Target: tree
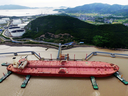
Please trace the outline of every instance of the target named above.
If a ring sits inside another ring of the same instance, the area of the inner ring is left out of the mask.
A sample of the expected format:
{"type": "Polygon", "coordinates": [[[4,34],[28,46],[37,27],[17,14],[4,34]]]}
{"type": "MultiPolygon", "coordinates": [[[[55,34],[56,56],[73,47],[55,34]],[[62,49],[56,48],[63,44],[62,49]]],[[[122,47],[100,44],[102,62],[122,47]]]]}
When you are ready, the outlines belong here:
{"type": "Polygon", "coordinates": [[[107,37],[99,36],[101,35],[96,35],[93,37],[93,41],[94,45],[98,46],[102,47],[100,46],[104,47],[109,43],[109,39],[107,37]]]}

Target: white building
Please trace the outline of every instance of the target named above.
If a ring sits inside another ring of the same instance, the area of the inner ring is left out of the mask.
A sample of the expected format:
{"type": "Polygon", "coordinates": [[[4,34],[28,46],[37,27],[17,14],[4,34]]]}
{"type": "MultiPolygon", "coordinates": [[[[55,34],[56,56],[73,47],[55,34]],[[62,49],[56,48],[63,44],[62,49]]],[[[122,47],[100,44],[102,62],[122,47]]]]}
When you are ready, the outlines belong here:
{"type": "Polygon", "coordinates": [[[10,21],[9,20],[11,19],[9,18],[2,18],[2,20],[10,21]]]}
{"type": "Polygon", "coordinates": [[[25,21],[28,21],[28,18],[24,18],[21,20],[25,21]]]}
{"type": "Polygon", "coordinates": [[[22,23],[21,19],[13,19],[12,25],[15,25],[22,24],[22,23]]]}
{"type": "Polygon", "coordinates": [[[124,23],[125,26],[128,26],[128,23],[124,23]]]}
{"type": "Polygon", "coordinates": [[[24,22],[26,23],[18,24],[18,27],[23,28],[30,22],[24,22]]]}
{"type": "Polygon", "coordinates": [[[7,23],[6,20],[0,19],[0,24],[6,24],[7,23]]]}

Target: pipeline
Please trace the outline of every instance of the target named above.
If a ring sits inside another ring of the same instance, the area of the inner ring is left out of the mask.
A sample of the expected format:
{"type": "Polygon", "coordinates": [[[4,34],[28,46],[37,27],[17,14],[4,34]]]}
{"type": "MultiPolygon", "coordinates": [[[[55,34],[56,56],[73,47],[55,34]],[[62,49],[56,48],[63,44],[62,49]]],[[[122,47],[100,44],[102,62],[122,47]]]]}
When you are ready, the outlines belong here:
{"type": "Polygon", "coordinates": [[[10,52],[4,53],[0,53],[0,55],[9,54],[14,54],[14,56],[18,56],[18,53],[30,53],[35,56],[39,59],[41,59],[41,58],[36,52],[32,51],[21,51],[19,52],[10,52]]]}
{"type": "Polygon", "coordinates": [[[58,52],[57,59],[60,59],[60,56],[62,52],[61,51],[61,43],[59,43],[59,47],[58,52]]]}
{"type": "Polygon", "coordinates": [[[93,51],[92,53],[88,55],[85,59],[86,61],[93,56],[93,51]],[[90,56],[91,56],[91,57],[90,58],[90,56]]]}
{"type": "Polygon", "coordinates": [[[98,53],[102,54],[106,54],[109,55],[113,58],[115,58],[117,56],[115,55],[120,56],[128,56],[128,54],[124,54],[114,53],[104,52],[96,51],[91,53],[87,56],[86,56],[85,60],[87,61],[88,60],[94,55],[95,57],[98,53]]]}

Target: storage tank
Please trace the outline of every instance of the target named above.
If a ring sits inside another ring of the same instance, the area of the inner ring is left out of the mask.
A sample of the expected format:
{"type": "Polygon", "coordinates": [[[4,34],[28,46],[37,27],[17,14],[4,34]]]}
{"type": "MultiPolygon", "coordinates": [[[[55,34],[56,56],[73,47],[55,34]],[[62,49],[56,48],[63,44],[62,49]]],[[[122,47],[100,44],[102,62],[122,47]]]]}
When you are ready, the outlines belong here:
{"type": "Polygon", "coordinates": [[[15,27],[9,27],[8,30],[10,32],[16,30],[20,30],[21,28],[17,26],[13,26],[15,27]]]}
{"type": "Polygon", "coordinates": [[[17,25],[22,23],[21,19],[13,19],[12,25],[17,25]]]}
{"type": "Polygon", "coordinates": [[[25,30],[23,29],[18,29],[20,30],[15,30],[10,32],[13,37],[18,37],[22,36],[25,32],[25,30]]]}

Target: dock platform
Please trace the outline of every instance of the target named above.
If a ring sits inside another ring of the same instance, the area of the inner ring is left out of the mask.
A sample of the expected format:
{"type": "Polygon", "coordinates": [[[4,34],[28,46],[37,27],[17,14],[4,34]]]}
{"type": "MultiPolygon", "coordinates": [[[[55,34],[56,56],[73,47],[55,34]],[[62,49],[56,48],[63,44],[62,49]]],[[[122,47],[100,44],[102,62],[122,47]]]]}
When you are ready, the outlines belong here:
{"type": "Polygon", "coordinates": [[[96,90],[98,90],[98,84],[96,82],[95,77],[91,76],[91,80],[93,88],[96,90]]]}
{"type": "Polygon", "coordinates": [[[2,63],[1,66],[9,66],[11,64],[9,63],[2,63]]]}
{"type": "Polygon", "coordinates": [[[21,87],[21,88],[25,88],[31,76],[29,75],[28,74],[25,78],[25,79],[22,84],[21,87]]]}
{"type": "Polygon", "coordinates": [[[119,79],[120,81],[126,85],[128,85],[128,83],[125,79],[124,81],[124,77],[123,79],[120,74],[118,73],[120,72],[115,72],[113,75],[119,79]]]}
{"type": "Polygon", "coordinates": [[[7,77],[11,75],[12,71],[8,71],[8,73],[3,76],[0,80],[0,83],[4,81],[7,77]]]}

